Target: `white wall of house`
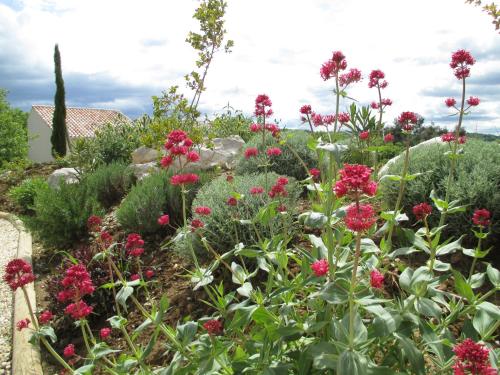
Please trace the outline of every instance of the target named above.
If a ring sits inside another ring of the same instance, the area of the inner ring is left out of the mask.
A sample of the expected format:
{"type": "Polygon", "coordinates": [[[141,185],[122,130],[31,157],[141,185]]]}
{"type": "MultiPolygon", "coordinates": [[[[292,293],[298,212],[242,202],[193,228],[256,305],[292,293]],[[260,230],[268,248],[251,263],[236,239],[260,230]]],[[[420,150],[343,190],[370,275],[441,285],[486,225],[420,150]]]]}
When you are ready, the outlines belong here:
{"type": "Polygon", "coordinates": [[[39,114],[32,109],[28,118],[28,126],[29,148],[28,155],[29,159],[35,162],[46,162],[54,160],[51,154],[51,143],[50,139],[52,130],[47,125],[39,114]]]}

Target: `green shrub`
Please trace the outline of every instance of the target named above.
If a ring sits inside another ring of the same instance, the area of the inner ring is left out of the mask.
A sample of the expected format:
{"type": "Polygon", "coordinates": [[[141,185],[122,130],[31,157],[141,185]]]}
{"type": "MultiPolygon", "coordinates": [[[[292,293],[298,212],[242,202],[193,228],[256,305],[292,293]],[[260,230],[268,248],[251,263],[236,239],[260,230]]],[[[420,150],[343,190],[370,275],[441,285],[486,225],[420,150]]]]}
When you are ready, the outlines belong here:
{"type": "MultiPolygon", "coordinates": [[[[448,225],[445,232],[449,236],[458,237],[462,234],[468,234],[464,242],[470,246],[475,242],[474,238],[470,230],[472,225],[471,220],[473,212],[476,208],[487,208],[492,214],[492,232],[487,241],[489,244],[498,246],[500,239],[500,145],[494,143],[475,140],[469,140],[464,146],[464,157],[458,160],[458,165],[451,190],[451,200],[459,199],[461,204],[468,205],[466,212],[448,215],[447,220],[448,225]]],[[[407,184],[403,204],[404,211],[410,214],[413,205],[423,202],[431,202],[429,195],[432,189],[436,190],[438,196],[444,199],[449,170],[449,158],[444,154],[448,149],[447,145],[434,144],[414,151],[411,154],[409,173],[422,172],[427,172],[407,184]]],[[[392,208],[397,197],[398,183],[385,181],[382,186],[384,198],[389,207],[392,208]]],[[[388,174],[399,174],[403,163],[402,159],[389,168],[388,174]]],[[[434,226],[439,219],[436,207],[431,216],[431,222],[434,226]]]]}
{"type": "MultiPolygon", "coordinates": [[[[248,224],[241,224],[239,220],[252,220],[260,209],[272,200],[266,193],[259,195],[251,195],[249,192],[252,187],[265,186],[265,174],[256,175],[236,175],[231,183],[227,182],[225,176],[220,176],[201,188],[193,202],[193,218],[197,218],[203,221],[205,225],[203,234],[211,245],[221,254],[232,248],[239,242],[249,245],[258,242],[254,227],[248,224]],[[200,216],[194,212],[194,207],[205,206],[210,207],[212,211],[209,216],[200,216]],[[236,193],[244,196],[238,202],[237,206],[229,206],[226,201],[236,193]]],[[[191,254],[187,241],[192,241],[195,251],[202,256],[207,254],[199,240],[199,236],[195,235],[175,242],[175,250],[185,255],[191,254]]],[[[286,187],[289,195],[282,200],[289,213],[294,213],[297,199],[302,190],[293,178],[286,187]]],[[[273,233],[281,233],[285,228],[292,229],[292,215],[288,214],[284,215],[279,215],[271,220],[273,233]]],[[[266,225],[255,224],[261,236],[271,238],[271,228],[266,225]]],[[[273,185],[279,176],[274,173],[268,173],[269,186],[273,185]]]]}
{"type": "Polygon", "coordinates": [[[95,171],[84,176],[85,181],[94,192],[98,201],[103,207],[108,208],[119,202],[120,199],[124,197],[136,180],[132,169],[123,163],[111,163],[111,164],[100,166],[95,171]]]}
{"type": "Polygon", "coordinates": [[[26,159],[28,148],[27,123],[28,114],[20,110],[21,109],[12,108],[6,100],[7,92],[6,90],[0,88],[0,169],[5,169],[8,167],[8,163],[26,159]]]}
{"type": "Polygon", "coordinates": [[[266,145],[262,148],[262,136],[259,134],[255,135],[245,146],[245,148],[254,147],[258,148],[259,152],[259,156],[246,159],[244,155],[241,156],[236,171],[237,174],[253,174],[263,172],[263,158],[268,147],[280,147],[282,151],[281,155],[272,158],[272,164],[268,169],[280,175],[285,175],[293,177],[300,181],[307,177],[307,172],[302,164],[292,152],[289,148],[290,147],[299,155],[308,168],[318,168],[318,162],[316,153],[308,147],[309,134],[304,131],[287,131],[282,133],[282,138],[285,139],[288,146],[278,144],[277,140],[268,134],[266,136],[266,145]]]}
{"type": "Polygon", "coordinates": [[[228,137],[232,135],[240,135],[245,142],[249,141],[253,134],[250,132],[249,127],[252,122],[251,118],[247,117],[240,111],[233,111],[228,105],[227,111],[219,115],[216,115],[214,119],[210,121],[209,129],[211,138],[221,138],[228,137]]]}
{"type": "MultiPolygon", "coordinates": [[[[120,205],[117,211],[117,218],[122,227],[127,231],[145,234],[154,233],[160,229],[157,219],[163,213],[167,213],[170,217],[171,224],[175,226],[182,224],[182,207],[181,192],[179,187],[170,184],[170,178],[172,174],[164,171],[160,171],[147,177],[132,188],[120,205]]],[[[200,179],[199,183],[191,186],[186,198],[187,212],[189,212],[190,205],[199,187],[213,177],[214,172],[203,172],[199,173],[200,179]]]]}
{"type": "Polygon", "coordinates": [[[21,182],[21,184],[10,189],[8,194],[11,199],[25,212],[32,211],[34,207],[34,203],[36,195],[42,190],[48,189],[48,185],[45,179],[40,177],[36,177],[34,178],[29,178],[21,182]]]}
{"type": "Polygon", "coordinates": [[[61,184],[58,189],[43,189],[38,192],[34,201],[34,206],[35,216],[26,218],[27,226],[46,246],[64,248],[69,247],[73,242],[82,238],[87,234],[87,230],[86,226],[88,217],[92,215],[103,215],[104,211],[96,198],[95,191],[84,181],[77,184],[61,184]]]}

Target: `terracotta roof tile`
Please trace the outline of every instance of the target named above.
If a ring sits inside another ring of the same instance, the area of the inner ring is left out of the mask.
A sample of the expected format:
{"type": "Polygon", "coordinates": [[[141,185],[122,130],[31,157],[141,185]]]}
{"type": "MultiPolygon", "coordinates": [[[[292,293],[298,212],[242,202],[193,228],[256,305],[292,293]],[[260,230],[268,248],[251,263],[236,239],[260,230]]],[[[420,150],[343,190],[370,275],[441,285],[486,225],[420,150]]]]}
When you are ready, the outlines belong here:
{"type": "MultiPolygon", "coordinates": [[[[84,108],[66,107],[66,120],[68,131],[70,138],[81,137],[93,137],[96,130],[107,123],[112,123],[120,121],[130,122],[130,119],[118,111],[114,110],[100,109],[84,108]]],[[[54,106],[40,105],[33,105],[32,109],[40,115],[50,129],[52,126],[52,121],[54,110],[54,106]]]]}

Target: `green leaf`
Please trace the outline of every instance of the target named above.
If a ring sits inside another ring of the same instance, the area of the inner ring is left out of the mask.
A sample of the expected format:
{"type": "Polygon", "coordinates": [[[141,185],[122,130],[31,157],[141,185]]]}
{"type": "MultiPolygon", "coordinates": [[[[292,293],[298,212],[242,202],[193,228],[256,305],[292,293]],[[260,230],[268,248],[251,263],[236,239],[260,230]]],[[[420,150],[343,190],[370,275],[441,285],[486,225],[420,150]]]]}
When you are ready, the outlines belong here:
{"type": "Polygon", "coordinates": [[[73,374],[78,375],[91,375],[94,368],[95,367],[94,364],[89,364],[80,367],[75,370],[74,370],[73,374]]]}
{"type": "Polygon", "coordinates": [[[191,343],[196,334],[196,333],[198,329],[198,324],[193,321],[189,321],[181,325],[177,325],[176,330],[177,334],[176,335],[178,339],[182,344],[184,346],[186,346],[191,343]]]}
{"type": "Polygon", "coordinates": [[[441,316],[442,312],[438,305],[433,301],[431,299],[425,298],[417,298],[414,305],[417,312],[424,315],[428,317],[433,317],[438,318],[441,316]]]}
{"type": "Polygon", "coordinates": [[[321,238],[311,234],[308,236],[312,245],[319,251],[318,258],[322,258],[326,259],[328,256],[328,251],[322,239],[321,238]]]}
{"type": "Polygon", "coordinates": [[[252,315],[252,319],[255,323],[266,326],[267,325],[272,325],[272,324],[277,322],[277,318],[264,307],[262,306],[261,306],[255,310],[252,315]]]}
{"type": "Polygon", "coordinates": [[[497,306],[489,302],[485,301],[477,305],[477,309],[486,311],[486,312],[497,320],[500,320],[500,308],[497,306]]]}
{"type": "Polygon", "coordinates": [[[306,212],[299,215],[299,220],[306,226],[319,229],[323,228],[324,226],[328,221],[328,220],[327,216],[322,213],[318,212],[306,212]]]}
{"type": "Polygon", "coordinates": [[[367,375],[367,370],[368,364],[366,358],[359,353],[354,351],[349,350],[345,350],[340,356],[338,361],[337,368],[337,375],[367,375]]]}
{"type": "Polygon", "coordinates": [[[438,209],[440,211],[442,211],[449,208],[448,202],[438,198],[434,189],[433,189],[430,194],[430,198],[431,198],[438,209]]]}
{"type": "Polygon", "coordinates": [[[455,252],[457,250],[461,249],[461,242],[465,235],[462,235],[460,238],[455,241],[452,242],[445,245],[439,246],[438,247],[436,252],[436,256],[440,256],[455,252]]]}
{"type": "Polygon", "coordinates": [[[91,348],[91,353],[94,358],[95,359],[99,359],[109,354],[114,353],[120,352],[120,350],[115,350],[109,347],[108,346],[105,342],[100,342],[96,344],[91,348]]]}
{"type": "Polygon", "coordinates": [[[488,334],[493,325],[499,322],[498,314],[489,312],[491,311],[483,307],[482,309],[478,309],[474,317],[472,322],[473,326],[483,339],[488,339],[488,334]]]}
{"type": "Polygon", "coordinates": [[[231,265],[232,277],[232,282],[238,284],[243,285],[248,277],[248,275],[243,268],[243,267],[238,264],[234,262],[233,261],[231,265]]]}
{"type": "Polygon", "coordinates": [[[401,274],[399,277],[399,283],[402,289],[408,292],[411,292],[411,280],[413,276],[414,272],[414,270],[409,267],[407,267],[401,274]]]}
{"type": "Polygon", "coordinates": [[[333,304],[345,304],[348,300],[348,294],[347,290],[343,289],[338,283],[327,283],[324,287],[320,292],[320,297],[327,302],[333,304]]]}
{"type": "Polygon", "coordinates": [[[191,282],[196,284],[195,285],[193,289],[195,291],[201,287],[202,287],[211,283],[214,279],[214,278],[211,271],[210,270],[206,270],[203,268],[199,268],[196,272],[191,278],[191,282]]]}
{"type": "Polygon", "coordinates": [[[119,316],[114,316],[112,317],[107,319],[109,322],[112,328],[116,329],[120,329],[126,325],[127,321],[128,320],[123,317],[119,316]]]}
{"type": "Polygon", "coordinates": [[[475,296],[473,291],[471,287],[467,282],[463,276],[462,274],[455,270],[452,270],[453,275],[455,280],[455,289],[458,294],[463,297],[466,298],[469,303],[473,303],[475,299],[475,296]]]}
{"type": "Polygon", "coordinates": [[[486,272],[489,279],[492,284],[496,287],[500,287],[500,271],[499,271],[490,264],[488,264],[486,272]]]}
{"type": "Polygon", "coordinates": [[[396,322],[392,315],[385,309],[380,305],[369,305],[364,307],[364,309],[370,312],[379,318],[380,322],[383,323],[385,335],[388,335],[396,330],[397,327],[396,322]]]}
{"type": "Polygon", "coordinates": [[[123,306],[126,311],[127,308],[126,301],[134,291],[133,287],[126,285],[128,286],[123,286],[118,292],[116,296],[116,301],[123,306]]]}
{"type": "Polygon", "coordinates": [[[402,248],[397,249],[388,255],[391,258],[395,258],[402,255],[408,255],[412,253],[419,252],[423,251],[414,247],[404,247],[402,248]]]}
{"type": "Polygon", "coordinates": [[[47,326],[45,325],[41,327],[40,328],[38,332],[40,336],[48,337],[52,342],[53,343],[55,343],[57,341],[57,337],[55,333],[53,328],[51,326],[47,326]]]}
{"type": "Polygon", "coordinates": [[[451,269],[451,265],[448,263],[443,262],[437,259],[435,259],[433,267],[434,270],[439,272],[443,272],[447,271],[451,269]]]}
{"type": "Polygon", "coordinates": [[[361,250],[362,254],[375,253],[381,252],[380,251],[379,247],[375,244],[373,240],[369,238],[362,238],[361,241],[361,250]]]}
{"type": "Polygon", "coordinates": [[[338,357],[336,347],[332,344],[328,342],[321,342],[311,345],[308,349],[309,356],[313,358],[313,367],[320,370],[325,369],[336,369],[337,365],[337,361],[338,357]]]}
{"type": "Polygon", "coordinates": [[[473,275],[472,275],[470,284],[473,289],[475,289],[480,287],[484,284],[486,273],[477,273],[473,275]]]}
{"type": "Polygon", "coordinates": [[[421,351],[417,348],[412,340],[407,337],[402,335],[398,333],[394,333],[394,336],[397,338],[399,345],[403,352],[405,357],[407,358],[411,365],[411,370],[420,375],[425,375],[425,368],[423,355],[421,351]]]}
{"type": "Polygon", "coordinates": [[[248,298],[250,297],[252,290],[253,292],[253,287],[251,283],[249,282],[245,282],[241,287],[237,288],[237,292],[241,295],[248,298]]]}

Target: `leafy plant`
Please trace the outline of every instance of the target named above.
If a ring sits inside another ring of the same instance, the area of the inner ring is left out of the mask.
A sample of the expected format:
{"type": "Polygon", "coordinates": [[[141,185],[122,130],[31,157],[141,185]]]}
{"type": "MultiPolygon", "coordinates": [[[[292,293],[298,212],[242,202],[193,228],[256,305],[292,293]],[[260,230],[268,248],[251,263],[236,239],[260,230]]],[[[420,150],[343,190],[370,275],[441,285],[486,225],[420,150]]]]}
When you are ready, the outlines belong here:
{"type": "Polygon", "coordinates": [[[11,108],[6,99],[7,94],[6,90],[0,89],[0,168],[5,168],[9,162],[10,163],[26,158],[28,149],[27,122],[28,114],[18,109],[11,108]]]}
{"type": "Polygon", "coordinates": [[[30,178],[23,181],[17,186],[14,187],[9,190],[9,196],[15,203],[21,207],[24,212],[29,212],[33,210],[35,198],[40,191],[43,190],[48,189],[48,185],[45,179],[40,177],[30,178]]]}

